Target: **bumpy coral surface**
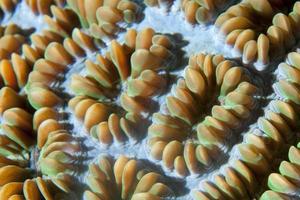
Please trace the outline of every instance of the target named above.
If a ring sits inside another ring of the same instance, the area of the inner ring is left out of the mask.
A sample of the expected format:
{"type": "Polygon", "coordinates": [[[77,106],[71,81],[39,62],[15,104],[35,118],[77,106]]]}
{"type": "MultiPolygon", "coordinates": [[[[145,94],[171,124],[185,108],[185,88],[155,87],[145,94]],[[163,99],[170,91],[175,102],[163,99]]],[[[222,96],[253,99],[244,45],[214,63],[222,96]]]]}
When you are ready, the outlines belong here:
{"type": "Polygon", "coordinates": [[[299,37],[300,1],[266,0],[140,0],[0,0],[0,186],[0,200],[81,200],[145,200],[182,199],[206,200],[221,199],[238,200],[242,199],[281,200],[300,199],[300,54],[297,48],[299,37]]]}

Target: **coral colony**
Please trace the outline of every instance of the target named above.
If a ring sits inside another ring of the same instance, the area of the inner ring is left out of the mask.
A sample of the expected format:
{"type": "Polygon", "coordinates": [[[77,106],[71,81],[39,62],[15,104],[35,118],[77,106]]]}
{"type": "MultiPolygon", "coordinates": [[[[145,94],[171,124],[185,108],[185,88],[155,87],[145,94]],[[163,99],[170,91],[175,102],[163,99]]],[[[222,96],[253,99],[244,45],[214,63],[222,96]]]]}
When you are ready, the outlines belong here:
{"type": "Polygon", "coordinates": [[[0,36],[0,200],[162,200],[166,199],[187,200],[300,200],[300,54],[297,50],[300,34],[300,1],[270,0],[70,0],[0,0],[1,15],[0,36]],[[167,31],[170,26],[176,27],[179,32],[167,31]],[[162,23],[163,18],[173,19],[162,23]],[[209,37],[213,38],[212,42],[206,41],[209,37]],[[206,30],[213,30],[210,36],[206,30]],[[209,46],[216,50],[211,52],[209,46]]]}

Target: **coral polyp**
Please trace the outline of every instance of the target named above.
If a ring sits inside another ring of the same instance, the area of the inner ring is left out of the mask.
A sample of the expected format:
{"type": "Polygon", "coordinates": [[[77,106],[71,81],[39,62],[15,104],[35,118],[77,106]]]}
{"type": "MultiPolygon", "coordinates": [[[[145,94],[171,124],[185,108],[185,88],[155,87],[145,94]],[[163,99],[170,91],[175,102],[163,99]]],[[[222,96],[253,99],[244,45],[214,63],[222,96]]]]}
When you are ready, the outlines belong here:
{"type": "MultiPolygon", "coordinates": [[[[76,178],[72,176],[77,172],[75,163],[80,155],[81,146],[76,139],[65,130],[61,124],[50,115],[46,115],[46,108],[38,111],[33,116],[26,107],[25,99],[9,88],[5,87],[1,89],[1,111],[2,115],[0,151],[1,169],[0,167],[1,186],[0,193],[2,199],[17,198],[13,196],[23,199],[58,199],[71,194],[74,186],[73,182],[76,178]]],[[[51,109],[56,116],[59,116],[55,110],[51,109]]]]}
{"type": "Polygon", "coordinates": [[[217,18],[215,25],[219,28],[219,32],[225,36],[225,41],[228,45],[232,46],[238,55],[242,57],[243,63],[247,64],[257,62],[257,69],[262,70],[264,69],[266,65],[274,59],[283,54],[293,46],[298,38],[298,18],[299,2],[296,2],[293,6],[291,2],[277,1],[270,1],[266,0],[260,1],[249,1],[245,0],[238,4],[231,7],[217,18]],[[257,16],[260,18],[260,22],[256,23],[257,16]],[[293,10],[289,13],[285,10],[293,10]]]}
{"type": "Polygon", "coordinates": [[[300,1],[266,0],[142,0],[0,0],[0,200],[81,200],[161,200],[165,199],[198,200],[299,199],[300,177],[300,152],[299,148],[300,112],[300,54],[298,50],[300,1]]]}
{"type": "Polygon", "coordinates": [[[251,110],[255,109],[255,100],[253,96],[258,90],[256,86],[249,82],[249,78],[246,70],[225,59],[220,55],[211,55],[200,54],[190,57],[189,64],[185,69],[183,78],[178,80],[177,84],[172,88],[171,93],[166,99],[165,110],[163,107],[162,112],[153,114],[153,122],[147,131],[150,138],[149,142],[152,156],[157,159],[162,160],[165,166],[170,170],[175,169],[175,171],[181,175],[187,175],[188,171],[191,173],[200,173],[200,169],[211,166],[212,157],[216,158],[216,154],[229,138],[233,130],[241,126],[244,121],[251,116],[251,110]],[[209,109],[211,106],[211,114],[202,119],[201,118],[209,109]],[[181,144],[185,139],[189,139],[185,144],[181,144]],[[196,131],[193,131],[193,126],[196,126],[196,131]],[[212,105],[214,101],[218,105],[212,105]]]}
{"type": "Polygon", "coordinates": [[[140,10],[140,6],[135,1],[129,0],[88,0],[84,1],[78,0],[67,0],[68,5],[79,17],[82,26],[89,29],[91,33],[94,37],[99,39],[115,35],[117,32],[121,31],[122,27],[117,24],[123,22],[129,24],[137,21],[139,17],[140,10]]]}
{"type": "Polygon", "coordinates": [[[159,174],[155,172],[150,171],[141,166],[141,163],[133,159],[131,159],[125,156],[120,155],[117,160],[113,161],[108,157],[101,157],[97,163],[93,163],[89,165],[89,170],[88,174],[86,178],[89,189],[84,192],[84,197],[87,199],[124,199],[140,200],[145,199],[145,200],[166,198],[169,197],[169,198],[173,196],[173,192],[164,182],[164,177],[159,174]]]}
{"type": "Polygon", "coordinates": [[[96,54],[96,63],[89,60],[85,61],[86,76],[75,74],[71,77],[70,84],[70,89],[76,96],[69,101],[69,105],[77,117],[83,121],[86,128],[94,138],[105,144],[110,144],[115,140],[122,143],[127,138],[136,140],[141,137],[139,129],[140,123],[146,120],[143,113],[150,113],[152,108],[143,105],[148,102],[154,104],[153,97],[159,95],[162,91],[167,82],[166,65],[175,56],[172,52],[174,45],[169,37],[165,35],[155,33],[154,29],[146,28],[138,32],[133,29],[129,29],[125,36],[125,43],[121,44],[115,40],[112,41],[108,51],[104,55],[96,54]],[[119,97],[120,105],[109,103],[114,99],[119,97]],[[119,106],[121,107],[121,111],[117,112],[119,106]],[[125,87],[124,91],[121,87],[125,87]]]}
{"type": "Polygon", "coordinates": [[[192,24],[199,23],[208,23],[213,21],[217,13],[225,7],[230,4],[230,0],[203,0],[205,1],[197,0],[181,0],[181,5],[183,12],[184,10],[186,20],[190,23],[192,24]]]}

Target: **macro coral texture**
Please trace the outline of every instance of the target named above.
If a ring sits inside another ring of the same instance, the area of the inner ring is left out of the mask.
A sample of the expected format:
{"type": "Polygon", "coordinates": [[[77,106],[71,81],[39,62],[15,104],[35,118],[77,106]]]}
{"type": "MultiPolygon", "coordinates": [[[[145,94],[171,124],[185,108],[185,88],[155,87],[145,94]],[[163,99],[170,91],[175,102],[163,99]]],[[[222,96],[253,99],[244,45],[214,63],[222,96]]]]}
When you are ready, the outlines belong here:
{"type": "Polygon", "coordinates": [[[216,199],[237,200],[241,199],[286,200],[300,199],[300,54],[297,48],[300,34],[300,1],[267,0],[68,0],[0,0],[0,186],[0,200],[152,200],[175,199],[211,200],[216,199]]]}

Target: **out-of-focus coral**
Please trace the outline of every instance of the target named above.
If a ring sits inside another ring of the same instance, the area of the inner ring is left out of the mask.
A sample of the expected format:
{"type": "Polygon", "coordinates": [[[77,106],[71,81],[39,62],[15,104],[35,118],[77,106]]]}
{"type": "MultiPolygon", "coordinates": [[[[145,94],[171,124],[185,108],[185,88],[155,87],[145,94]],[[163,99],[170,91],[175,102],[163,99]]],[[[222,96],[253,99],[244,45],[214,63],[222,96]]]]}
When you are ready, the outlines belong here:
{"type": "Polygon", "coordinates": [[[19,2],[19,0],[1,0],[0,2],[0,6],[1,10],[5,13],[12,13],[14,11],[15,7],[19,2]]]}
{"type": "Polygon", "coordinates": [[[172,3],[173,3],[174,0],[144,0],[144,2],[146,5],[151,7],[158,6],[158,7],[165,6],[165,5],[168,6],[172,3]]]}
{"type": "Polygon", "coordinates": [[[74,28],[79,26],[80,25],[79,20],[75,12],[72,10],[68,8],[64,7],[62,8],[58,6],[53,6],[50,7],[50,9],[51,15],[44,15],[44,20],[48,25],[50,30],[55,33],[61,36],[62,37],[66,37],[70,36],[74,28]]]}
{"type": "Polygon", "coordinates": [[[224,7],[230,3],[230,0],[181,0],[181,7],[185,15],[186,20],[190,23],[192,24],[199,23],[199,24],[212,22],[213,20],[216,16],[224,7]]]}
{"type": "Polygon", "coordinates": [[[66,2],[64,1],[66,0],[25,0],[26,4],[29,6],[33,13],[38,14],[47,15],[51,15],[51,13],[50,9],[52,5],[55,5],[60,7],[64,7],[66,2]]]}

